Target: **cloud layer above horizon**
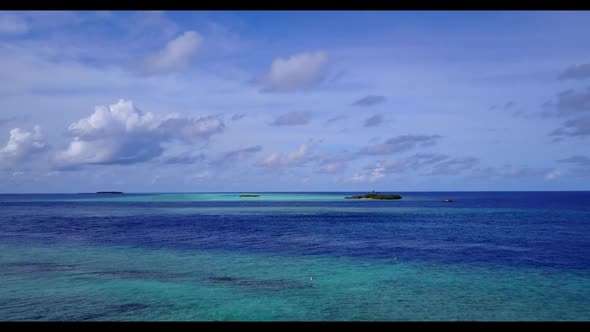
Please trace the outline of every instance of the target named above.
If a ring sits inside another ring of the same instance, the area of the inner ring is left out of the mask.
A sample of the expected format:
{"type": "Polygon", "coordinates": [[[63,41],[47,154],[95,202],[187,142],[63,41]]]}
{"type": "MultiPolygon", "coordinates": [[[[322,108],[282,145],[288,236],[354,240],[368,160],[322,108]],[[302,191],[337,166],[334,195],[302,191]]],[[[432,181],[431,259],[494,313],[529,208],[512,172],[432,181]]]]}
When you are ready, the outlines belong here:
{"type": "Polygon", "coordinates": [[[186,191],[336,191],[377,189],[382,191],[441,190],[586,190],[590,188],[590,66],[588,47],[571,36],[590,27],[589,12],[482,12],[467,14],[459,12],[237,12],[23,12],[0,12],[0,184],[3,192],[71,192],[118,189],[137,192],[186,191]],[[552,45],[535,42],[541,35],[554,41],[552,45]],[[354,20],[363,30],[349,26],[354,20]]]}

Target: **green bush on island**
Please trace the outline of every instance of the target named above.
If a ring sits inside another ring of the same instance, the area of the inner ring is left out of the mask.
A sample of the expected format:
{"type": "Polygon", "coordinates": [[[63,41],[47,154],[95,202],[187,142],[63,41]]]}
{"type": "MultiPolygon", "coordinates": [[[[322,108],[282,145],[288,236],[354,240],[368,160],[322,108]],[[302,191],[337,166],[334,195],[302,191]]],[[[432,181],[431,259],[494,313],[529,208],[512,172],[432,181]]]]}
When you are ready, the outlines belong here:
{"type": "Polygon", "coordinates": [[[344,198],[349,199],[370,199],[387,200],[392,200],[399,199],[403,198],[399,195],[390,195],[375,193],[369,193],[365,195],[358,195],[346,197],[344,198]]]}
{"type": "Polygon", "coordinates": [[[240,197],[260,197],[260,195],[252,194],[244,194],[240,195],[240,197]]]}

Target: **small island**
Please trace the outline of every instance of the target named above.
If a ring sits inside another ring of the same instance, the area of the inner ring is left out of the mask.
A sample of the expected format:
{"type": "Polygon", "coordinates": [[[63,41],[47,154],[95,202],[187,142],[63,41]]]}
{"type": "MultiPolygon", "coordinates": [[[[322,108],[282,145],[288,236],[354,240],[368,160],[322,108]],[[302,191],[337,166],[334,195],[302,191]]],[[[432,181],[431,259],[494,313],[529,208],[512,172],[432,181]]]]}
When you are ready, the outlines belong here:
{"type": "Polygon", "coordinates": [[[374,192],[368,193],[365,195],[360,195],[348,196],[344,198],[347,199],[366,199],[385,200],[393,200],[400,199],[403,197],[399,195],[394,195],[380,194],[373,191],[374,192]]]}
{"type": "Polygon", "coordinates": [[[260,195],[254,194],[242,194],[238,197],[260,197],[260,195]]]}
{"type": "Polygon", "coordinates": [[[123,192],[115,191],[98,191],[100,192],[96,192],[96,194],[124,194],[123,192]]]}

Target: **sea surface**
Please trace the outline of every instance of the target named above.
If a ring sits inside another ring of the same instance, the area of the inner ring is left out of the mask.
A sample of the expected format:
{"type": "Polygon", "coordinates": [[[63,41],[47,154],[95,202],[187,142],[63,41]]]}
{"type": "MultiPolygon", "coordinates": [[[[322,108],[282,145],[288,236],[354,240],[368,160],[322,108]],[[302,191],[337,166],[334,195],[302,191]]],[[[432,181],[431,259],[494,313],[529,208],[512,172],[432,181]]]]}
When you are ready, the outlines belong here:
{"type": "Polygon", "coordinates": [[[240,193],[86,194],[0,194],[0,321],[505,321],[590,321],[590,192],[400,192],[404,199],[387,201],[343,199],[356,193],[333,192],[329,193],[261,193],[259,198],[239,198],[240,193]],[[442,201],[452,197],[452,204],[442,201]]]}

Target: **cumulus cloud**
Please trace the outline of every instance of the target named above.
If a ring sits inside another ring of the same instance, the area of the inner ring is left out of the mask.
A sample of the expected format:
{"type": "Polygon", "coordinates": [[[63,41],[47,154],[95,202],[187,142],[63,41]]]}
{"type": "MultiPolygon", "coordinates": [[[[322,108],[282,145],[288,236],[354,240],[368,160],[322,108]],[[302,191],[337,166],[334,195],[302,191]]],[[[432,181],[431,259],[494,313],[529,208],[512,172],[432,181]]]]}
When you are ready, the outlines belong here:
{"type": "Polygon", "coordinates": [[[47,148],[47,144],[43,139],[40,128],[37,124],[33,129],[33,131],[28,131],[18,128],[13,128],[10,132],[10,136],[6,145],[0,149],[0,161],[17,162],[23,161],[38,153],[42,152],[47,148]]]}
{"type": "Polygon", "coordinates": [[[29,26],[27,22],[21,17],[10,13],[0,13],[0,35],[19,35],[27,33],[29,30],[29,26]]]}
{"type": "Polygon", "coordinates": [[[369,155],[382,155],[400,152],[418,147],[427,147],[436,144],[441,137],[440,135],[403,135],[398,137],[390,138],[383,143],[367,146],[361,149],[359,153],[369,155]]]}
{"type": "Polygon", "coordinates": [[[290,112],[277,117],[270,125],[279,126],[285,126],[304,125],[310,122],[312,118],[312,114],[309,112],[290,112]]]}
{"type": "Polygon", "coordinates": [[[88,117],[71,124],[68,129],[71,140],[67,149],[59,153],[56,159],[58,166],[66,168],[86,164],[132,164],[150,160],[161,155],[164,150],[163,143],[179,141],[188,144],[206,140],[211,136],[224,131],[224,124],[222,120],[213,116],[207,116],[195,118],[182,116],[177,114],[169,114],[162,116],[149,112],[144,112],[136,108],[131,101],[120,100],[115,104],[104,106],[97,106],[94,113],[88,117]]]}
{"type": "Polygon", "coordinates": [[[559,79],[564,80],[569,79],[573,79],[580,80],[590,78],[590,63],[585,64],[573,65],[567,68],[559,75],[559,79]]]}
{"type": "Polygon", "coordinates": [[[262,78],[261,82],[265,87],[264,91],[273,92],[283,92],[294,91],[308,88],[316,85],[325,79],[327,72],[328,54],[322,51],[317,52],[296,54],[286,59],[280,58],[275,59],[272,63],[269,72],[262,78]]]}
{"type": "Polygon", "coordinates": [[[275,152],[269,155],[265,158],[256,163],[258,166],[271,168],[280,167],[300,166],[308,162],[313,160],[311,153],[311,144],[305,143],[300,146],[297,150],[287,153],[283,153],[275,152]]]}
{"type": "Polygon", "coordinates": [[[381,125],[384,121],[384,117],[381,115],[373,115],[365,120],[364,125],[364,127],[375,127],[381,125]]]}
{"type": "Polygon", "coordinates": [[[240,149],[230,151],[223,154],[218,158],[211,162],[212,165],[219,167],[225,167],[233,165],[239,165],[240,162],[243,162],[262,150],[262,147],[258,145],[251,147],[240,149]]]}
{"type": "Polygon", "coordinates": [[[360,99],[356,101],[351,105],[356,106],[361,106],[365,107],[372,106],[379,104],[384,103],[386,99],[384,96],[372,95],[367,95],[367,96],[360,99]]]}
{"type": "Polygon", "coordinates": [[[164,48],[157,53],[147,56],[145,60],[146,67],[151,71],[164,71],[177,69],[185,67],[189,63],[191,59],[197,52],[201,46],[203,38],[200,34],[194,31],[187,31],[178,37],[168,42],[164,48]]]}

